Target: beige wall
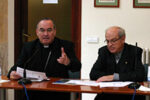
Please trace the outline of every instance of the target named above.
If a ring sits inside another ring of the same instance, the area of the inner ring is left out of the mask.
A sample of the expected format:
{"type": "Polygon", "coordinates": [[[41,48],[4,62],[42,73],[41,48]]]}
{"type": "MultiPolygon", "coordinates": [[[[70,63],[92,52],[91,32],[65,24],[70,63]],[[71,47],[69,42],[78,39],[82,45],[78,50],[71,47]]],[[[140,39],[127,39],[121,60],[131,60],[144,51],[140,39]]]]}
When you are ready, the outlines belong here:
{"type": "Polygon", "coordinates": [[[2,74],[5,75],[6,75],[8,66],[8,51],[7,53],[8,47],[7,48],[8,43],[8,22],[7,24],[8,20],[8,1],[6,0],[1,0],[0,3],[0,66],[2,69],[2,74]]]}
{"type": "Polygon", "coordinates": [[[7,25],[8,19],[8,4],[7,0],[1,0],[0,3],[0,43],[5,42],[7,42],[8,38],[8,23],[7,25]]]}
{"type": "MultiPolygon", "coordinates": [[[[150,48],[150,19],[149,21],[150,15],[150,8],[133,8],[133,0],[120,0],[120,7],[118,8],[104,8],[100,7],[96,8],[94,6],[94,0],[82,0],[82,40],[82,45],[81,49],[82,49],[81,53],[82,67],[82,72],[81,77],[89,79],[89,74],[92,67],[97,58],[98,54],[98,48],[99,48],[104,45],[105,36],[104,38],[105,33],[105,29],[109,27],[109,26],[116,25],[123,27],[126,31],[126,42],[130,43],[135,45],[135,42],[138,42],[138,46],[142,47],[143,48],[150,48]],[[97,43],[87,43],[86,37],[97,37],[99,38],[99,42],[97,43]]],[[[82,97],[83,99],[81,100],[93,100],[95,95],[96,94],[90,94],[92,95],[86,94],[85,93],[82,97]]]]}

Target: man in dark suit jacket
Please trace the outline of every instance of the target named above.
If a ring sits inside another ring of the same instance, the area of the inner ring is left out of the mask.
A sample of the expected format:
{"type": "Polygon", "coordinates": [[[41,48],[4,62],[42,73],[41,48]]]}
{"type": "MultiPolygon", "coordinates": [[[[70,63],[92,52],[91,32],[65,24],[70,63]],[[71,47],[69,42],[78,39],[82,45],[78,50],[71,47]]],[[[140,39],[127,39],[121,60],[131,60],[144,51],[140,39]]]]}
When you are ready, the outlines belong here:
{"type": "MultiPolygon", "coordinates": [[[[108,81],[133,81],[137,82],[139,81],[143,81],[144,79],[145,74],[144,67],[141,61],[142,49],[138,47],[125,43],[125,30],[120,27],[116,26],[112,26],[106,30],[105,38],[107,39],[105,41],[107,44],[108,45],[100,48],[98,53],[98,57],[90,73],[90,77],[92,80],[96,80],[97,82],[108,81]]],[[[96,100],[101,100],[105,99],[105,100],[114,98],[115,100],[126,99],[131,99],[131,96],[124,95],[126,96],[123,97],[122,95],[104,94],[98,94],[95,99],[96,100]]]]}
{"type": "MultiPolygon", "coordinates": [[[[68,72],[69,70],[73,71],[71,72],[80,71],[81,67],[81,63],[80,62],[77,58],[74,51],[74,47],[73,43],[65,40],[61,40],[61,39],[55,37],[56,35],[56,27],[53,21],[54,20],[48,19],[50,18],[47,18],[40,20],[38,24],[37,23],[36,33],[38,37],[38,39],[32,41],[25,44],[23,48],[20,56],[18,60],[15,65],[11,68],[8,74],[8,78],[17,80],[18,79],[22,78],[21,77],[16,71],[16,69],[18,66],[23,68],[24,67],[27,69],[36,71],[45,72],[48,78],[49,77],[53,77],[68,78],[68,72]]],[[[49,98],[56,100],[62,99],[65,100],[69,100],[69,93],[50,92],[46,92],[42,91],[43,92],[37,91],[29,91],[29,96],[31,100],[41,100],[41,99],[45,100],[49,98]]]]}

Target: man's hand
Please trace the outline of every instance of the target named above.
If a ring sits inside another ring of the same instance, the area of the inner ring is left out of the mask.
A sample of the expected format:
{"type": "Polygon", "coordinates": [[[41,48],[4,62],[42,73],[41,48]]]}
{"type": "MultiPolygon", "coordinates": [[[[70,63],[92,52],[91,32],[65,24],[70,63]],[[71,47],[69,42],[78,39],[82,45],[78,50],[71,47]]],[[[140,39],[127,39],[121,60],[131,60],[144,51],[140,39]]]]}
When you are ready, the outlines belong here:
{"type": "Polygon", "coordinates": [[[16,71],[12,71],[10,74],[10,79],[16,80],[21,78],[20,73],[19,75],[16,71]]]}
{"type": "Polygon", "coordinates": [[[113,81],[114,75],[106,75],[108,76],[103,76],[97,79],[96,82],[109,81],[113,81]]]}
{"type": "Polygon", "coordinates": [[[60,57],[56,60],[61,64],[63,64],[67,66],[70,62],[70,60],[67,56],[65,52],[63,46],[61,49],[61,57],[60,57]]]}

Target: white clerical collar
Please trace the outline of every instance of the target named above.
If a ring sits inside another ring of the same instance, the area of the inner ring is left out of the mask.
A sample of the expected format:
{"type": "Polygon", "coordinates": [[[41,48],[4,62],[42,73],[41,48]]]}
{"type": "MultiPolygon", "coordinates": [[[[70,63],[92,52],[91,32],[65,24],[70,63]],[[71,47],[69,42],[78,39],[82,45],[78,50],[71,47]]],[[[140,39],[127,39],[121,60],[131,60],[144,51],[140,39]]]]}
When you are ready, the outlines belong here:
{"type": "Polygon", "coordinates": [[[49,48],[49,45],[45,45],[42,47],[46,48],[49,48]]]}

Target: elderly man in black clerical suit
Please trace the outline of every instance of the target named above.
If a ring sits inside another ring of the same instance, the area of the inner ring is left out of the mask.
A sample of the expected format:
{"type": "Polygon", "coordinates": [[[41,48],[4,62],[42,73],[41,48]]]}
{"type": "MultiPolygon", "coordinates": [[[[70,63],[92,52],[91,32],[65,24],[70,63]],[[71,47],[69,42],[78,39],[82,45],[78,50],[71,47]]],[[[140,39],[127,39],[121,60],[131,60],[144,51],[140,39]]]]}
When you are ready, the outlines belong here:
{"type": "MultiPolygon", "coordinates": [[[[11,68],[8,74],[8,78],[17,80],[18,79],[22,78],[21,77],[16,71],[17,66],[22,67],[26,66],[24,67],[27,69],[36,71],[45,72],[47,76],[48,77],[53,77],[68,78],[68,70],[69,70],[73,71],[71,72],[80,71],[81,67],[81,63],[80,62],[77,58],[74,51],[74,47],[73,43],[65,40],[60,39],[56,37],[56,27],[52,19],[47,18],[43,18],[45,19],[40,20],[37,25],[36,32],[38,39],[34,40],[30,42],[25,43],[22,50],[21,55],[20,55],[18,60],[15,65],[11,68]]],[[[32,100],[46,100],[50,98],[50,99],[59,100],[63,99],[64,100],[69,100],[69,93],[54,92],[38,91],[28,91],[29,95],[29,98],[32,100]]]]}
{"type": "MultiPolygon", "coordinates": [[[[107,43],[107,46],[104,46],[99,49],[98,53],[98,57],[95,63],[92,68],[90,73],[90,77],[92,80],[96,80],[97,82],[108,81],[133,81],[137,82],[140,81],[140,82],[144,80],[145,72],[144,67],[141,60],[142,50],[141,48],[125,43],[125,31],[123,28],[116,26],[112,26],[106,30],[105,38],[106,38],[105,42],[107,43]]],[[[132,98],[132,96],[128,95],[107,94],[98,94],[95,99],[96,100],[106,100],[114,98],[114,100],[131,100],[132,98]]],[[[138,99],[143,98],[142,96],[139,96],[135,98],[138,99]]]]}

